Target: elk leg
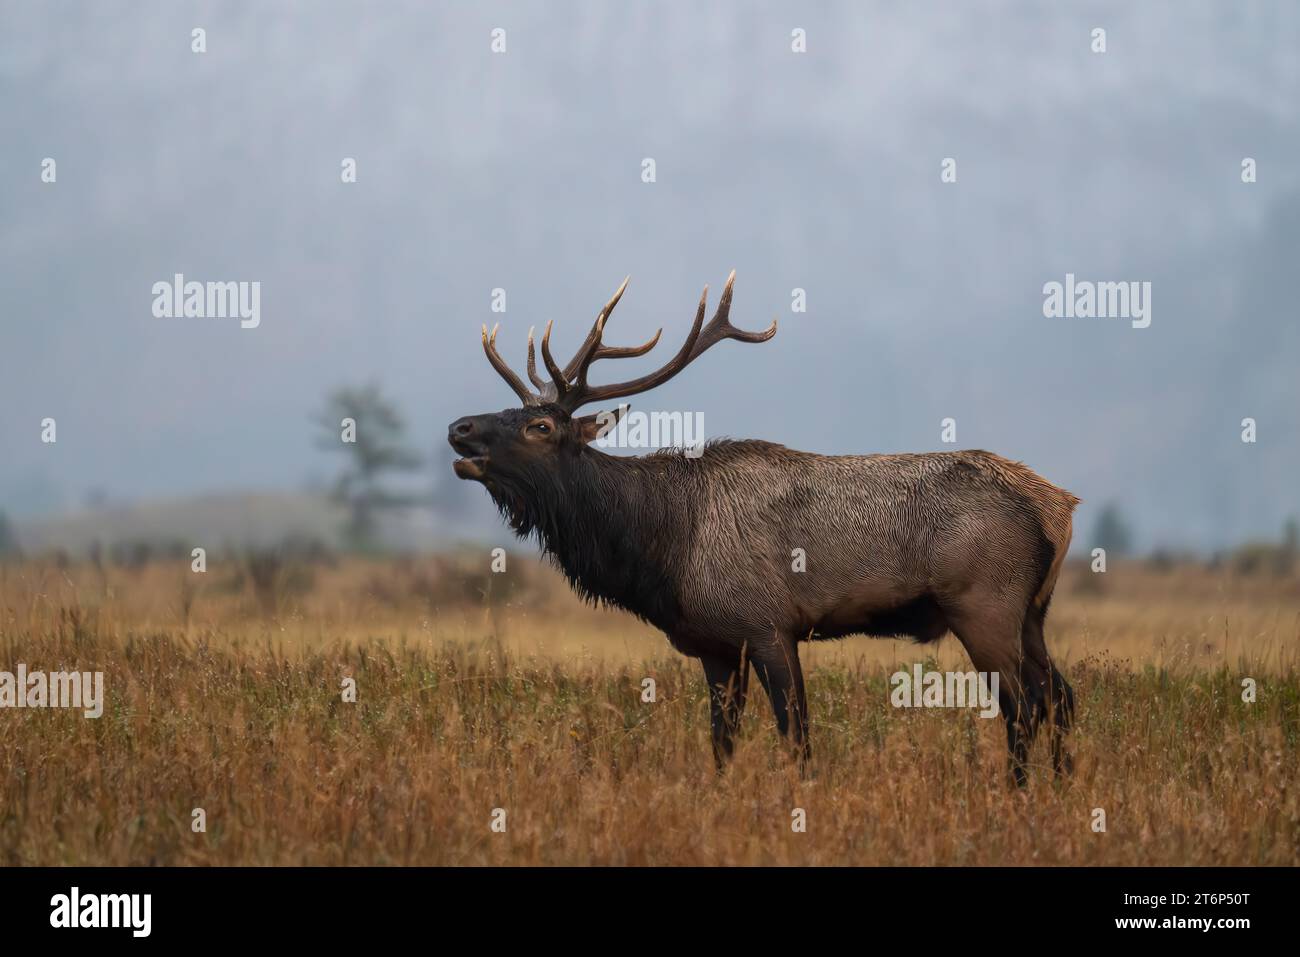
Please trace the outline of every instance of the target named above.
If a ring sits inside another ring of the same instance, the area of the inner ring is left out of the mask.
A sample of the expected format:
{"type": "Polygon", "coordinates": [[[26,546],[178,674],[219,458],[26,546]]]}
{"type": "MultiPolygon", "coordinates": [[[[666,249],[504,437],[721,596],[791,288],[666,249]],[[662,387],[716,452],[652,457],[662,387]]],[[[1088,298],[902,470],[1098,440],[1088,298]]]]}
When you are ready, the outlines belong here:
{"type": "Polygon", "coordinates": [[[701,659],[710,696],[711,729],[714,758],[720,772],[733,754],[733,740],[745,708],[750,667],[744,647],[738,651],[702,654],[701,659]]]}
{"type": "Polygon", "coordinates": [[[807,707],[804,682],[796,644],[788,639],[778,637],[754,646],[752,654],[754,670],[770,699],[779,732],[794,749],[801,774],[805,774],[810,753],[807,707]]]}
{"type": "Polygon", "coordinates": [[[1071,687],[1052,662],[1045,646],[1044,633],[1045,608],[1031,604],[1026,614],[1022,635],[1024,650],[1027,657],[1033,661],[1041,672],[1046,685],[1045,700],[1050,702],[1050,708],[1046,716],[1050,726],[1051,754],[1056,775],[1064,777],[1072,773],[1073,761],[1065,746],[1064,736],[1073,722],[1074,698],[1071,687]]]}
{"type": "Polygon", "coordinates": [[[974,608],[947,611],[948,620],[977,670],[990,675],[997,672],[999,684],[999,706],[1006,725],[1010,775],[1017,787],[1026,786],[1029,743],[1033,733],[1033,724],[1022,677],[1021,622],[1019,614],[1012,615],[986,602],[974,608]]]}

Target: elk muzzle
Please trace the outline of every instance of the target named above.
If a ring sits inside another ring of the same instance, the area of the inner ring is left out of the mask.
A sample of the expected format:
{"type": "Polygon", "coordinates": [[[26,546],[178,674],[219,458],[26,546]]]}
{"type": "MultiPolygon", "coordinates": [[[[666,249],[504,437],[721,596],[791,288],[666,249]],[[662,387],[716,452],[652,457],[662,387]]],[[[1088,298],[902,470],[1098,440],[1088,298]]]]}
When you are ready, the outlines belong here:
{"type": "Polygon", "coordinates": [[[489,459],[485,438],[489,429],[478,415],[459,419],[451,424],[448,431],[448,440],[453,449],[463,457],[454,462],[453,469],[458,478],[481,481],[485,476],[489,459]]]}

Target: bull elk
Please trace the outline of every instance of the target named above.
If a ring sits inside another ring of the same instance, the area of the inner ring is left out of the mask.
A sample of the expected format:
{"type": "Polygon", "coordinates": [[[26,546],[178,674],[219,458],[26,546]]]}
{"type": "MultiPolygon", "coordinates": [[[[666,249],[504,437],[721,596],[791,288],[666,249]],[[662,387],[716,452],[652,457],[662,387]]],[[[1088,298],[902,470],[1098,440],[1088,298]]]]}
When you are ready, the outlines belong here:
{"type": "Polygon", "coordinates": [[[661,369],[624,382],[592,386],[588,374],[596,360],[643,356],[656,345],[663,329],[639,347],[606,346],[602,335],[628,281],[607,302],[575,356],[562,368],[551,355],[549,322],[540,346],[549,381],[537,373],[533,333],[529,332],[527,372],[532,391],[497,353],[495,328],[481,340],[489,362],[522,401],[522,407],[457,419],[448,429],[458,477],[480,482],[519,537],[533,536],[584,598],[626,609],[662,630],[676,650],[701,661],[710,694],[713,750],[720,769],[733,751],[733,734],[744,709],[751,665],[770,700],[778,727],[804,764],[808,756],[808,712],[798,642],[851,635],[908,636],[926,644],[954,632],[979,671],[999,675],[999,705],[1006,724],[1010,769],[1016,783],[1025,784],[1028,748],[1041,722],[1050,724],[1052,760],[1058,775],[1070,770],[1062,736],[1073,716],[1073,692],[1052,662],[1044,642],[1044,620],[1072,532],[1071,514],[1079,500],[1018,463],[985,451],[834,456],[805,453],[764,441],[714,441],[697,457],[674,449],[632,458],[605,454],[590,444],[610,421],[607,415],[575,415],[581,406],[645,392],[670,380],[715,344],[727,339],[756,344],[774,337],[776,322],[763,332],[742,331],[729,323],[734,271],[707,326],[707,285],[685,343],[661,369]],[[802,546],[808,559],[804,571],[791,571],[791,549],[802,546]]]}

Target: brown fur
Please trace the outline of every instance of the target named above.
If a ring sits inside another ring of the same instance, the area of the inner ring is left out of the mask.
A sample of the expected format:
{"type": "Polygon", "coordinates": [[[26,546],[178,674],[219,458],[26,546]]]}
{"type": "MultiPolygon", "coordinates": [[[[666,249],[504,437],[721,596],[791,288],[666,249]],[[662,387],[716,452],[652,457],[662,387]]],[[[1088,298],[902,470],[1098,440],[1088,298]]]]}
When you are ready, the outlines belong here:
{"type": "Polygon", "coordinates": [[[1045,607],[1054,590],[1061,566],[1068,551],[1072,537],[1072,512],[1082,500],[1069,492],[1047,481],[1020,462],[1012,461],[992,453],[974,450],[969,454],[986,458],[988,467],[999,474],[1007,484],[1033,504],[1045,534],[1055,550],[1055,556],[1049,572],[1035,598],[1035,604],[1041,608],[1045,607]]]}

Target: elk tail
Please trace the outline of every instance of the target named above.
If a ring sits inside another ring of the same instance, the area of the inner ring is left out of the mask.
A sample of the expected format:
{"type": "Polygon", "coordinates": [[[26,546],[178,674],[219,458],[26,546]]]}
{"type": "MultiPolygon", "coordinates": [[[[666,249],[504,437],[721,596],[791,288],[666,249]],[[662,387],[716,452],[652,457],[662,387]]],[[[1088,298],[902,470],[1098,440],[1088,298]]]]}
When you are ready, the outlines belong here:
{"type": "Polygon", "coordinates": [[[1044,535],[1053,548],[1053,557],[1049,568],[1033,600],[1034,607],[1045,612],[1051,598],[1072,539],[1072,512],[1081,500],[1069,492],[1040,479],[1044,488],[1033,498],[1044,535]]]}

